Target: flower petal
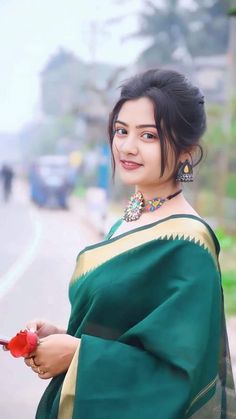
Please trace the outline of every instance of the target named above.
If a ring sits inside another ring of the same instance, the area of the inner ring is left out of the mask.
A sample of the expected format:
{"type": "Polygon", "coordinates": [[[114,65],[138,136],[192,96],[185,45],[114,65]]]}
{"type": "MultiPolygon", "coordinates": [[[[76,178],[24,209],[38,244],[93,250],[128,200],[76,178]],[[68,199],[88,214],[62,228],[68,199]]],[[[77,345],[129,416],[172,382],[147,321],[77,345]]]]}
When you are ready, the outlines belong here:
{"type": "Polygon", "coordinates": [[[25,331],[20,331],[16,336],[11,339],[7,345],[7,348],[11,353],[14,357],[23,357],[28,356],[36,349],[38,342],[38,337],[36,333],[31,332],[27,330],[23,330],[25,331]]]}

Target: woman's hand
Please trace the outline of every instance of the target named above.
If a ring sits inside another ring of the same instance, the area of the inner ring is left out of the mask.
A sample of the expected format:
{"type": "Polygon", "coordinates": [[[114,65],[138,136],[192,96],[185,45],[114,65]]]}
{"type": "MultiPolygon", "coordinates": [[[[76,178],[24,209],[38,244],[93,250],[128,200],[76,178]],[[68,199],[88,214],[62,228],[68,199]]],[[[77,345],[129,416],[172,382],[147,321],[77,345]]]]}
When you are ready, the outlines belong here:
{"type": "Polygon", "coordinates": [[[66,333],[66,330],[63,329],[49,323],[45,320],[40,319],[36,319],[27,323],[26,328],[27,326],[27,329],[33,332],[36,332],[39,338],[43,338],[53,334],[61,334],[66,333]]]}
{"type": "Polygon", "coordinates": [[[34,372],[37,373],[40,378],[44,379],[48,379],[56,376],[67,371],[77,348],[80,344],[80,339],[74,337],[67,334],[58,334],[54,335],[51,335],[44,338],[40,339],[40,343],[34,353],[32,353],[30,357],[25,358],[25,362],[27,366],[31,367],[34,372]]]}

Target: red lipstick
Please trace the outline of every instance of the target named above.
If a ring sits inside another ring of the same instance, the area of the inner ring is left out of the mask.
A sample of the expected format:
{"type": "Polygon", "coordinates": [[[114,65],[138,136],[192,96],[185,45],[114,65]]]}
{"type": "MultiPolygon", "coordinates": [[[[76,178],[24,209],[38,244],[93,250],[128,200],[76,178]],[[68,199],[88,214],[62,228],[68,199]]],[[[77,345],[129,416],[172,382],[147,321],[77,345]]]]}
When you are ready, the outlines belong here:
{"type": "Polygon", "coordinates": [[[122,160],[120,160],[120,162],[123,168],[127,170],[134,170],[139,168],[143,165],[132,161],[122,160]]]}

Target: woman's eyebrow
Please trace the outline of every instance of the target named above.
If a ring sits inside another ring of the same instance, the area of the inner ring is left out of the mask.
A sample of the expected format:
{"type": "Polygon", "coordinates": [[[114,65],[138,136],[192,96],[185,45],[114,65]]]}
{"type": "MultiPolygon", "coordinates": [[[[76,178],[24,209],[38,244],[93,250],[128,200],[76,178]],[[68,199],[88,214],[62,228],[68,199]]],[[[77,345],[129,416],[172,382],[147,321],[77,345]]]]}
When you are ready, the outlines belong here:
{"type": "MultiPolygon", "coordinates": [[[[142,125],[137,125],[136,128],[146,128],[150,127],[157,128],[156,125],[152,124],[140,124],[142,125]]],[[[115,123],[119,123],[127,127],[129,126],[128,124],[122,121],[118,120],[116,120],[115,123]]]]}

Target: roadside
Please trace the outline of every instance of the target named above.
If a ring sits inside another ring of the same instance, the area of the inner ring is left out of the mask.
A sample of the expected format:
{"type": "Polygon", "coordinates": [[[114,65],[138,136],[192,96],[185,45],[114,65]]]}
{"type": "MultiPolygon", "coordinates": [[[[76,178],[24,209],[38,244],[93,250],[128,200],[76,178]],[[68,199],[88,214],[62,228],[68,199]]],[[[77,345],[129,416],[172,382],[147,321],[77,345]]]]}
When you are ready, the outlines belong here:
{"type": "MultiPolygon", "coordinates": [[[[88,222],[81,218],[79,202],[71,202],[70,211],[61,210],[40,209],[30,203],[27,192],[27,187],[19,182],[15,187],[13,199],[5,206],[0,206],[2,216],[0,220],[0,230],[2,234],[2,240],[0,256],[0,331],[3,336],[14,336],[18,330],[22,329],[31,318],[44,318],[53,323],[66,328],[70,311],[70,306],[68,298],[68,284],[74,269],[77,254],[86,246],[99,241],[99,235],[96,231],[88,222]]],[[[0,386],[0,393],[1,419],[32,419],[35,415],[36,407],[48,381],[38,379],[37,375],[32,373],[31,369],[27,368],[22,360],[10,357],[8,353],[0,350],[1,377],[0,386]]]]}

